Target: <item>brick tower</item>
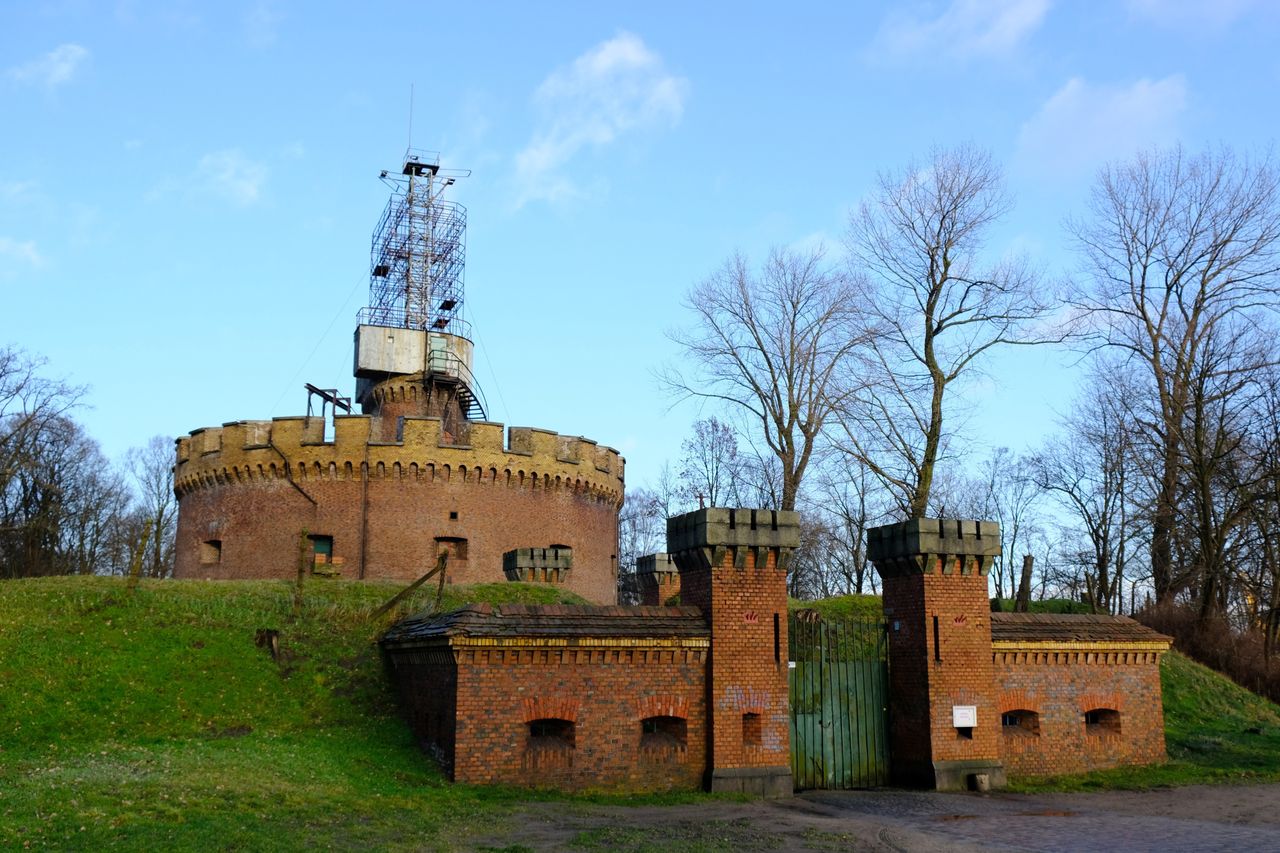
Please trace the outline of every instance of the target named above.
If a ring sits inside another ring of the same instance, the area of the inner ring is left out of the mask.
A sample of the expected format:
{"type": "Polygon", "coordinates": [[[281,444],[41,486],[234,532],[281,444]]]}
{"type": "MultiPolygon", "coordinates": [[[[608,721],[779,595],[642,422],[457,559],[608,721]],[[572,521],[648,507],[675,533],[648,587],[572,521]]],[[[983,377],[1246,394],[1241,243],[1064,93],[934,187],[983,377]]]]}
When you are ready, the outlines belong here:
{"type": "Polygon", "coordinates": [[[799,544],[798,514],[789,511],[707,508],[668,519],[668,551],[679,568],[681,602],[699,607],[711,628],[711,647],[707,678],[708,736],[707,787],[712,791],[737,791],[769,796],[790,796],[792,789],[788,676],[786,570],[791,553],[799,544]]]}
{"type": "Polygon", "coordinates": [[[1001,760],[1001,720],[994,674],[987,574],[1000,549],[998,523],[948,519],[917,519],[868,530],[868,555],[882,578],[885,619],[889,622],[892,772],[895,783],[947,790],[1004,785],[1005,776],[1001,760]]]}

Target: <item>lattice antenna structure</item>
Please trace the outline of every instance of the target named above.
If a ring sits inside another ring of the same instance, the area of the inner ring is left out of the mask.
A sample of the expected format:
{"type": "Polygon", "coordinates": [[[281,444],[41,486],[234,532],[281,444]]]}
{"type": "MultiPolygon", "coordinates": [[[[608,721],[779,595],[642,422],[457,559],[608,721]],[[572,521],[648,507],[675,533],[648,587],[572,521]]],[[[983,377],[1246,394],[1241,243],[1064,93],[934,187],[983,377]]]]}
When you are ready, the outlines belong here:
{"type": "Polygon", "coordinates": [[[383,170],[380,177],[393,191],[372,238],[370,291],[369,305],[360,313],[361,324],[422,330],[471,337],[463,315],[466,211],[463,206],[444,198],[445,191],[459,179],[470,175],[470,170],[441,170],[438,153],[407,149],[400,175],[383,170]]]}

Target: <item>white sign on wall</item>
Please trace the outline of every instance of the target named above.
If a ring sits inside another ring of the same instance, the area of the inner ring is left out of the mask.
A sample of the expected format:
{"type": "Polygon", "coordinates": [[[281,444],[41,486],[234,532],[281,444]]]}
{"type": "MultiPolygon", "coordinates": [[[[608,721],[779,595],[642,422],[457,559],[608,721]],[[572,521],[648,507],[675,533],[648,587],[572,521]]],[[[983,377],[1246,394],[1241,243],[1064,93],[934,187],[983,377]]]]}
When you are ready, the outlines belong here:
{"type": "Polygon", "coordinates": [[[974,728],[977,724],[976,706],[968,705],[958,705],[953,707],[953,726],[957,728],[974,728]]]}

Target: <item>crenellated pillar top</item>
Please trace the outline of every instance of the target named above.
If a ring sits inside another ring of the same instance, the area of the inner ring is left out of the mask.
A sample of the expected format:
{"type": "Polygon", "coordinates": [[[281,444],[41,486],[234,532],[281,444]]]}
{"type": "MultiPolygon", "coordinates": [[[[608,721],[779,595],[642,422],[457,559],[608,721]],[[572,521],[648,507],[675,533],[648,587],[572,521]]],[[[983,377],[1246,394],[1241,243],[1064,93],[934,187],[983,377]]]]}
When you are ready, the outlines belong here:
{"type": "Polygon", "coordinates": [[[701,509],[669,518],[667,524],[668,551],[681,572],[704,570],[724,565],[726,557],[732,550],[735,568],[744,568],[748,551],[755,551],[755,566],[765,566],[768,551],[776,551],[776,566],[782,570],[786,569],[792,552],[799,546],[799,514],[792,511],[728,508],[701,509]]]}
{"type": "Polygon", "coordinates": [[[901,577],[915,574],[972,575],[987,576],[995,558],[1001,554],[999,522],[958,519],[936,519],[921,518],[867,529],[868,556],[882,578],[901,577]]]}

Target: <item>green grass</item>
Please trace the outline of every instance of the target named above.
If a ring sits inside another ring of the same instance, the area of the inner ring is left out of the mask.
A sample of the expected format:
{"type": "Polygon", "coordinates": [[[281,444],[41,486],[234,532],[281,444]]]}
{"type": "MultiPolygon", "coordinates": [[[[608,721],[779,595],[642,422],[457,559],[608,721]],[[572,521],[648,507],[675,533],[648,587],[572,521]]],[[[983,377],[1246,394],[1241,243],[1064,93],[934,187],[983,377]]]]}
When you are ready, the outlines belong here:
{"type": "Polygon", "coordinates": [[[791,611],[806,609],[817,611],[824,619],[835,621],[853,620],[858,621],[883,621],[883,608],[880,596],[852,594],[817,600],[805,600],[789,599],[788,605],[791,611]]]}
{"type": "MultiPolygon", "coordinates": [[[[375,621],[370,614],[399,589],[393,585],[327,582],[309,583],[301,617],[291,618],[292,586],[279,582],[145,582],[131,595],[119,579],[57,578],[0,583],[0,766],[0,848],[47,847],[82,849],[288,849],[316,845],[346,849],[452,849],[454,840],[500,823],[516,803],[542,796],[523,791],[449,785],[421,754],[398,714],[373,641],[390,622],[433,601],[434,590],[421,591],[395,612],[375,621]],[[280,631],[280,660],[254,642],[261,627],[280,631]]],[[[538,603],[581,600],[547,588],[520,584],[446,589],[443,610],[469,600],[538,603]]]]}
{"type": "Polygon", "coordinates": [[[1080,775],[1016,781],[1012,788],[1019,791],[1136,789],[1178,785],[1280,781],[1280,707],[1235,684],[1228,679],[1178,653],[1173,651],[1164,656],[1161,672],[1169,762],[1156,766],[1125,768],[1080,775]]]}

